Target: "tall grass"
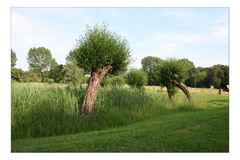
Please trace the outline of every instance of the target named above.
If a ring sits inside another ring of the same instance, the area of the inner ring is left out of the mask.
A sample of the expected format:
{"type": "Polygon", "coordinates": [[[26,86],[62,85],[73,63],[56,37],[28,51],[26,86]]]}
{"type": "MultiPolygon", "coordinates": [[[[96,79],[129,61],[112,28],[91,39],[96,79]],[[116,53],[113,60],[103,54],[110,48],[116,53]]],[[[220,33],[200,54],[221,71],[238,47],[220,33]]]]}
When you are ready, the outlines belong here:
{"type": "Polygon", "coordinates": [[[11,115],[12,129],[12,138],[25,137],[35,137],[42,136],[57,135],[60,133],[68,133],[72,132],[75,128],[73,125],[77,123],[78,119],[77,115],[78,109],[77,104],[77,98],[69,93],[60,88],[41,88],[25,86],[21,86],[20,84],[13,84],[12,87],[12,98],[11,102],[12,110],[11,115]]]}
{"type": "Polygon", "coordinates": [[[173,108],[177,106],[184,106],[186,107],[182,101],[180,105],[177,103],[169,103],[167,97],[161,92],[151,92],[132,88],[116,87],[109,87],[101,88],[98,94],[96,102],[94,115],[89,119],[85,119],[80,116],[81,106],[85,88],[81,86],[71,86],[57,87],[53,85],[44,86],[32,86],[27,84],[13,83],[12,86],[11,117],[12,139],[35,137],[39,137],[59,135],[80,132],[96,130],[119,126],[132,123],[160,115],[159,112],[163,112],[166,108],[173,108]]]}

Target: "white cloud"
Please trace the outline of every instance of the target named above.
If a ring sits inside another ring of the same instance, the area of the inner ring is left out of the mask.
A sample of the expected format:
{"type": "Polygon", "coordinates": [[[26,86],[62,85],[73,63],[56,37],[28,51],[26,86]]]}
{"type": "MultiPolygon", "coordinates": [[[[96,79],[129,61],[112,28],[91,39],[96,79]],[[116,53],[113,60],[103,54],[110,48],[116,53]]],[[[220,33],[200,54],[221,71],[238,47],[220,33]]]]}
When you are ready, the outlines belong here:
{"type": "Polygon", "coordinates": [[[208,44],[211,43],[227,42],[228,38],[228,29],[227,25],[224,25],[216,27],[211,27],[211,30],[202,32],[189,33],[179,32],[161,32],[156,34],[152,37],[153,41],[164,42],[173,42],[181,44],[186,43],[186,44],[203,43],[201,44],[208,43],[208,44]]]}
{"type": "Polygon", "coordinates": [[[133,53],[136,57],[136,61],[131,65],[134,66],[141,67],[141,59],[149,55],[164,58],[169,58],[173,57],[178,58],[188,58],[194,62],[196,62],[196,66],[210,66],[218,63],[227,64],[227,58],[223,59],[219,58],[214,58],[207,59],[206,57],[202,56],[208,54],[211,54],[211,52],[217,52],[210,49],[210,50],[206,51],[205,49],[203,55],[196,58],[197,55],[201,55],[199,50],[195,50],[195,46],[208,46],[214,44],[220,45],[222,44],[226,45],[228,41],[228,25],[220,25],[216,26],[207,27],[207,31],[200,33],[195,32],[191,33],[181,32],[182,31],[176,32],[160,32],[151,36],[147,37],[144,41],[133,46],[133,53]],[[150,45],[152,47],[147,47],[150,45]]]}

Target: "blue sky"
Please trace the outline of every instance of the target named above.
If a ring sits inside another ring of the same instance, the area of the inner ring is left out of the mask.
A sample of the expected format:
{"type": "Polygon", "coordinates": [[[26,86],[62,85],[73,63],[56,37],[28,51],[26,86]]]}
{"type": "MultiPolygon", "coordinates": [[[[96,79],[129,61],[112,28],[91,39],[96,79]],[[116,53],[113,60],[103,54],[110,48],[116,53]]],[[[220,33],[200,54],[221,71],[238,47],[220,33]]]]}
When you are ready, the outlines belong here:
{"type": "Polygon", "coordinates": [[[101,24],[104,22],[108,24],[111,31],[115,32],[128,40],[132,55],[134,60],[129,67],[141,68],[141,58],[148,56],[156,56],[164,59],[173,57],[178,58],[187,58],[194,62],[195,66],[200,66],[207,67],[216,64],[228,64],[228,8],[12,8],[12,49],[16,52],[18,60],[16,67],[28,70],[27,57],[28,50],[32,47],[47,47],[59,64],[65,64],[65,59],[69,52],[75,45],[77,39],[84,34],[87,25],[101,24]]]}

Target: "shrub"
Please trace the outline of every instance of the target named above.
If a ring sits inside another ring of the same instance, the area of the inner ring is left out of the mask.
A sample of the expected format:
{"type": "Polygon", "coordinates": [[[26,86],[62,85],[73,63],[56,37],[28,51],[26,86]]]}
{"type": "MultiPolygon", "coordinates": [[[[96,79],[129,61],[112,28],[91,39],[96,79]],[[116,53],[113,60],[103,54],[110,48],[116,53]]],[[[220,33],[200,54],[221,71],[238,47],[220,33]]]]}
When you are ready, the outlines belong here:
{"type": "Polygon", "coordinates": [[[126,81],[130,86],[139,88],[145,86],[143,85],[147,84],[147,75],[143,70],[139,69],[133,69],[128,72],[130,73],[127,73],[126,77],[126,81]]]}
{"type": "Polygon", "coordinates": [[[40,82],[40,78],[37,73],[31,70],[30,71],[26,71],[25,74],[24,78],[24,82],[40,82]]]}
{"type": "Polygon", "coordinates": [[[11,79],[17,81],[18,82],[22,82],[24,77],[24,71],[20,70],[22,69],[12,68],[11,71],[11,79]]]}

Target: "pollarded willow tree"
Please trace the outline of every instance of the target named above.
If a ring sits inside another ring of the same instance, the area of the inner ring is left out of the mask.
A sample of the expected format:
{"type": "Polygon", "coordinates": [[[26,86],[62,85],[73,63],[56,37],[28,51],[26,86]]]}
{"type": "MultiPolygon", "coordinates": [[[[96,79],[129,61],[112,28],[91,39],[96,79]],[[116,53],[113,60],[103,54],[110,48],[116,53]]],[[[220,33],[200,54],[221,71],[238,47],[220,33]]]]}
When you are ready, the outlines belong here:
{"type": "Polygon", "coordinates": [[[103,79],[108,72],[113,73],[118,73],[127,69],[127,66],[130,62],[130,50],[128,46],[127,40],[108,30],[106,25],[98,26],[100,25],[96,25],[91,28],[88,25],[85,35],[78,40],[77,39],[77,44],[76,48],[71,51],[68,58],[73,59],[79,67],[84,69],[85,73],[90,74],[90,76],[85,94],[82,105],[82,115],[88,116],[92,114],[94,110],[94,105],[101,80],[103,79]]]}
{"type": "Polygon", "coordinates": [[[159,65],[157,66],[159,81],[160,84],[165,86],[167,89],[169,99],[172,99],[174,95],[176,90],[174,89],[177,87],[182,90],[190,102],[191,98],[191,95],[189,91],[187,86],[184,83],[184,82],[187,78],[188,72],[188,66],[181,60],[173,59],[169,59],[164,61],[159,65]]]}

